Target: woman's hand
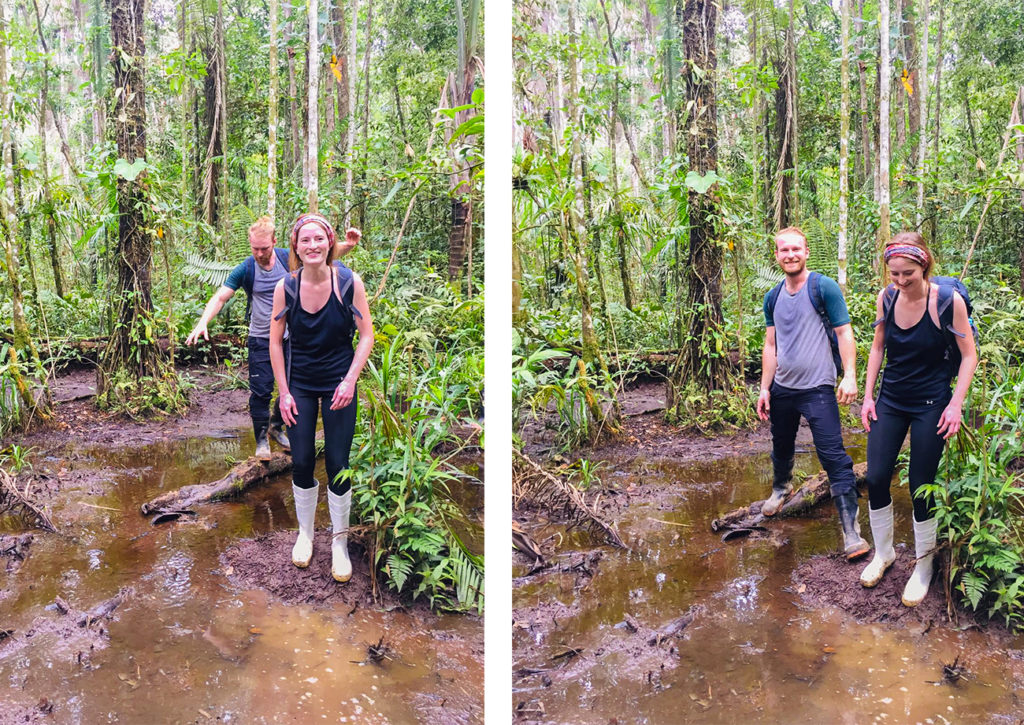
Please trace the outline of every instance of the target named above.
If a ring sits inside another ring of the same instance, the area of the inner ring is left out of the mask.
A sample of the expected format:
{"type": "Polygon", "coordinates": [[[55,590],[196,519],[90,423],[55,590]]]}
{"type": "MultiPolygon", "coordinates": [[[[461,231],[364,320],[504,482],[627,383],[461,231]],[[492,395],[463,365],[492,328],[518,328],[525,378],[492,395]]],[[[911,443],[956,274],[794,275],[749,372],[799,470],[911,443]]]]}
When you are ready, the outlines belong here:
{"type": "Polygon", "coordinates": [[[866,432],[870,432],[870,420],[878,420],[875,408],[875,401],[869,396],[865,396],[864,400],[861,407],[861,418],[862,424],[866,432]]]}
{"type": "Polygon", "coordinates": [[[352,402],[355,390],[355,383],[350,384],[347,379],[343,379],[336,389],[332,398],[332,402],[330,408],[332,410],[337,410],[348,406],[352,402]]]}
{"type": "Polygon", "coordinates": [[[286,394],[280,398],[280,409],[283,421],[289,426],[294,426],[297,420],[298,410],[293,397],[291,394],[286,394]]]}
{"type": "Polygon", "coordinates": [[[962,416],[962,409],[961,405],[951,401],[944,410],[938,422],[937,433],[941,435],[947,440],[958,432],[961,426],[962,416]]]}

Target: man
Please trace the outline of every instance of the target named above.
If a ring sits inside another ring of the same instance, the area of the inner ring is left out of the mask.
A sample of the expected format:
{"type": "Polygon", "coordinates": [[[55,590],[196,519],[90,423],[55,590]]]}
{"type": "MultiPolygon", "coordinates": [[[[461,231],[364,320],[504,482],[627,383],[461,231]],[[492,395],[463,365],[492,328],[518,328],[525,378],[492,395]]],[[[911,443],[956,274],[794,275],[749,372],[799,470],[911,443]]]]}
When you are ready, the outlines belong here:
{"type": "Polygon", "coordinates": [[[831,492],[841,522],[846,558],[852,560],[868,553],[870,546],[860,535],[856,483],[851,460],[843,444],[838,404],[852,404],[857,394],[855,367],[856,349],[847,307],[837,283],[829,278],[807,270],[808,247],[806,237],[797,227],[788,227],[775,235],[776,258],[786,278],[764,297],[766,332],[762,360],[761,390],[757,403],[757,412],[761,420],[771,420],[773,476],[772,493],[760,509],[765,516],[775,515],[792,489],[791,479],[797,432],[801,415],[806,419],[812,433],[817,455],[828,476],[831,492]],[[837,365],[832,346],[837,346],[843,374],[836,392],[837,365]]]}
{"type": "MultiPolygon", "coordinates": [[[[274,290],[278,281],[289,273],[288,250],[275,248],[276,238],[273,221],[267,216],[263,216],[250,227],[248,233],[252,255],[235,267],[224,283],[210,298],[199,320],[186,340],[187,345],[194,345],[200,337],[209,340],[207,325],[241,286],[248,298],[247,315],[249,315],[248,360],[250,393],[249,406],[256,443],[255,457],[261,460],[270,460],[271,454],[268,437],[272,437],[284,450],[291,450],[276,400],[271,415],[270,406],[274,383],[269,351],[270,320],[274,290]]],[[[359,234],[358,230],[350,230],[353,234],[336,243],[336,258],[345,255],[358,244],[359,234]]]]}

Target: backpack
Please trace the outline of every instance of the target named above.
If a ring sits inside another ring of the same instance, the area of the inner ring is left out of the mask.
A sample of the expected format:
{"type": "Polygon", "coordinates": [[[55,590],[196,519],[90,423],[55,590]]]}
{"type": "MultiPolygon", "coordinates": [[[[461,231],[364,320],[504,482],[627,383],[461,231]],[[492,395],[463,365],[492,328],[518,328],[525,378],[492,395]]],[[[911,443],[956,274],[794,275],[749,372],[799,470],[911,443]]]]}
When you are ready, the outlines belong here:
{"type": "MultiPolygon", "coordinates": [[[[241,285],[246,294],[246,307],[244,319],[247,324],[251,317],[251,300],[254,286],[255,276],[255,258],[251,255],[242,263],[245,265],[244,274],[241,285]]],[[[289,252],[287,249],[274,247],[274,252],[277,257],[278,262],[282,264],[287,269],[289,265],[289,252]]]]}
{"type": "MultiPolygon", "coordinates": [[[[821,292],[820,283],[821,274],[817,272],[810,272],[806,283],[812,305],[818,314],[823,326],[830,345],[833,361],[835,365],[837,376],[842,376],[843,372],[842,360],[839,350],[838,339],[828,315],[821,292]]],[[[780,293],[785,283],[783,279],[768,294],[768,304],[773,313],[780,293]]]]}
{"type": "MultiPolygon", "coordinates": [[[[946,350],[943,358],[948,368],[951,378],[957,374],[962,358],[957,339],[965,336],[956,331],[953,325],[954,312],[952,303],[954,291],[962,297],[966,306],[968,321],[976,348],[979,343],[979,331],[973,319],[974,309],[967,288],[959,278],[948,276],[933,276],[929,280],[938,285],[937,310],[941,330],[946,340],[946,350]]],[[[873,323],[872,327],[890,319],[898,293],[894,285],[890,283],[885,289],[883,297],[883,317],[873,323]]]]}

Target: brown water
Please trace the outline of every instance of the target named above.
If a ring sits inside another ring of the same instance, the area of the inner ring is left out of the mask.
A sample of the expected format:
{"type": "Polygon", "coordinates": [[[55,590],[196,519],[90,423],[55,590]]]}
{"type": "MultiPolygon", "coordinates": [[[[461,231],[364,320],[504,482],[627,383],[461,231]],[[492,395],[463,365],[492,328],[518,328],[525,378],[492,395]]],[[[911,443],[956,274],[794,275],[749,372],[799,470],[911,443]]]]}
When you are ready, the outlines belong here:
{"type": "MultiPolygon", "coordinates": [[[[631,505],[623,514],[619,527],[632,552],[607,550],[592,581],[580,592],[565,575],[532,577],[514,591],[514,607],[525,607],[553,600],[580,608],[579,617],[563,617],[552,632],[543,635],[516,627],[513,634],[514,669],[553,667],[551,658],[570,647],[584,651],[571,665],[572,678],[553,677],[549,687],[536,674],[514,680],[514,701],[537,713],[532,719],[555,723],[1018,723],[1024,707],[1016,691],[1024,686],[1020,656],[978,631],[958,632],[937,625],[923,635],[920,629],[856,623],[839,611],[801,610],[791,574],[806,557],[836,549],[839,537],[832,507],[822,507],[815,518],[786,521],[778,527],[788,542],[781,546],[766,540],[723,543],[708,527],[712,517],[765,496],[770,488],[770,463],[765,455],[693,466],[610,460],[603,470],[603,481],[625,488],[635,482],[662,485],[669,494],[658,502],[631,505]],[[678,666],[661,670],[656,656],[653,673],[611,644],[631,636],[622,624],[625,614],[656,630],[696,605],[703,607],[678,641],[678,666]],[[973,677],[955,686],[926,684],[942,679],[942,665],[959,656],[973,677]]],[[[908,521],[911,508],[907,490],[894,488],[898,520],[908,521]]],[[[797,471],[817,472],[814,455],[798,455],[797,471]]],[[[911,542],[911,532],[897,530],[896,541],[911,542]]],[[[863,451],[855,447],[850,454],[863,459],[863,451]]]]}
{"type": "MultiPolygon", "coordinates": [[[[219,553],[239,538],[295,525],[287,477],[256,489],[237,501],[201,506],[198,523],[153,526],[138,513],[140,504],[162,491],[219,478],[231,463],[248,455],[239,439],[206,439],[154,445],[115,455],[101,449],[78,451],[73,465],[130,469],[116,475],[101,497],[71,490],[62,496],[54,517],[74,538],[38,534],[23,567],[0,586],[12,591],[0,604],[0,625],[23,633],[59,594],[77,609],[88,609],[129,585],[135,592],[108,623],[109,647],[90,654],[91,669],[75,663],[75,653],[47,636],[28,641],[11,656],[0,655],[0,723],[6,706],[34,707],[43,697],[55,705],[53,722],[175,722],[212,721],[250,723],[347,722],[482,722],[483,663],[472,652],[482,639],[482,621],[473,617],[440,616],[428,632],[412,615],[359,608],[353,613],[283,605],[260,591],[236,591],[220,570],[219,553]],[[397,656],[378,665],[365,663],[368,647],[383,636],[397,656]]],[[[455,496],[469,512],[471,541],[479,540],[480,485],[456,484],[455,496]]],[[[317,524],[326,525],[326,510],[320,510],[317,524]]]]}

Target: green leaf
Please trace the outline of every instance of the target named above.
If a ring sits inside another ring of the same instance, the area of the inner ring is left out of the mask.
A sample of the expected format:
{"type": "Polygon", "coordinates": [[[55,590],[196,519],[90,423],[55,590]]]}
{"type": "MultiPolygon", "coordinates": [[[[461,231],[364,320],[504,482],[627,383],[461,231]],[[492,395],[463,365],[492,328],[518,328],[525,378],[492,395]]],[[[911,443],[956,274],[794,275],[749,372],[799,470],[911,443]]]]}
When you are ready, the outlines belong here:
{"type": "Polygon", "coordinates": [[[690,189],[700,194],[706,193],[710,187],[717,183],[726,183],[726,179],[717,175],[713,169],[703,176],[692,170],[687,173],[684,184],[690,189]]]}
{"type": "Polygon", "coordinates": [[[134,162],[130,164],[124,158],[119,158],[115,163],[113,169],[114,174],[128,181],[134,181],[141,172],[151,167],[145,160],[137,158],[134,162]]]}

